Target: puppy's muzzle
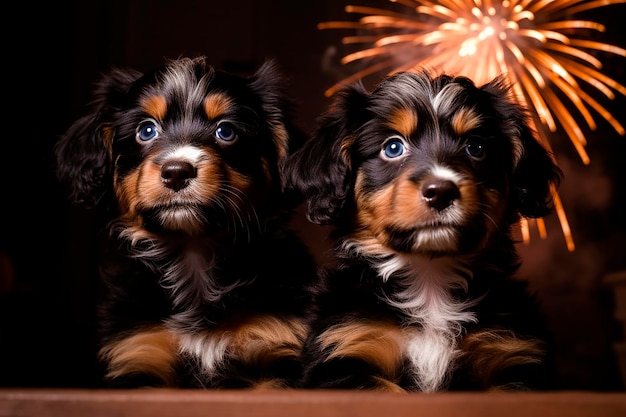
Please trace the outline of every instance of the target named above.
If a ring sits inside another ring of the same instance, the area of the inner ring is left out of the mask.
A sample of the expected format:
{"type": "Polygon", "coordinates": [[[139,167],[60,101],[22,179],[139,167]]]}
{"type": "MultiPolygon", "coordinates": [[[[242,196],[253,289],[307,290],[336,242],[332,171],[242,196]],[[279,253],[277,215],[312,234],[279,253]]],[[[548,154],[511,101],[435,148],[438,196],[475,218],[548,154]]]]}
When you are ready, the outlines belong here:
{"type": "Polygon", "coordinates": [[[176,191],[178,191],[186,187],[189,183],[191,179],[196,178],[197,174],[196,168],[190,163],[186,161],[179,161],[175,160],[166,162],[161,168],[161,180],[166,187],[176,191]]]}
{"type": "Polygon", "coordinates": [[[458,187],[453,181],[449,180],[435,178],[425,181],[421,188],[421,197],[429,207],[440,212],[450,206],[454,201],[460,197],[460,192],[458,187]]]}

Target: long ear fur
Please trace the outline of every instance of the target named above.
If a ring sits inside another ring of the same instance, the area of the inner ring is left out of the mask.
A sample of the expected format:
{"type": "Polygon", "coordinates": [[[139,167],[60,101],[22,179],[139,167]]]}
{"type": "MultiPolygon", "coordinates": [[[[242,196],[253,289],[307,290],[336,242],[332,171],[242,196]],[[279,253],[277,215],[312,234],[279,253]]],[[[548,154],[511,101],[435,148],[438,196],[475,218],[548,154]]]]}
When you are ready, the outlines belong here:
{"type": "Polygon", "coordinates": [[[514,101],[510,94],[510,85],[504,77],[499,77],[480,88],[495,97],[493,103],[499,112],[511,136],[515,138],[517,143],[513,174],[512,183],[512,195],[511,210],[520,215],[529,218],[537,218],[547,215],[553,208],[553,193],[560,183],[561,171],[556,165],[552,156],[538,141],[535,134],[529,125],[530,115],[527,110],[514,101]]]}
{"type": "Polygon", "coordinates": [[[61,182],[69,186],[71,200],[91,207],[95,205],[111,184],[110,137],[114,133],[110,131],[111,115],[118,105],[122,96],[126,93],[134,81],[142,75],[134,70],[113,69],[102,76],[97,84],[93,94],[93,99],[86,115],[75,121],[57,143],[55,149],[57,163],[56,168],[57,176],[61,182]]]}
{"type": "Polygon", "coordinates": [[[277,164],[280,170],[281,177],[281,185],[284,186],[284,168],[288,155],[304,143],[304,134],[294,123],[295,104],[290,100],[286,87],[287,81],[274,60],[269,59],[257,70],[251,79],[250,86],[262,101],[262,105],[268,122],[271,128],[277,151],[277,164]]]}
{"type": "Polygon", "coordinates": [[[553,193],[559,186],[561,175],[561,171],[555,164],[551,156],[547,151],[538,141],[530,128],[525,123],[521,128],[521,140],[523,144],[523,152],[515,168],[513,175],[513,189],[518,211],[522,216],[529,218],[543,217],[551,212],[553,208],[553,193]]]}
{"type": "Polygon", "coordinates": [[[351,137],[367,117],[366,102],[369,94],[360,82],[343,88],[335,97],[331,106],[318,120],[315,132],[303,146],[290,157],[286,169],[286,191],[295,191],[301,195],[305,203],[307,217],[311,222],[319,224],[331,224],[341,217],[344,206],[349,203],[353,182],[350,159],[351,137]]]}

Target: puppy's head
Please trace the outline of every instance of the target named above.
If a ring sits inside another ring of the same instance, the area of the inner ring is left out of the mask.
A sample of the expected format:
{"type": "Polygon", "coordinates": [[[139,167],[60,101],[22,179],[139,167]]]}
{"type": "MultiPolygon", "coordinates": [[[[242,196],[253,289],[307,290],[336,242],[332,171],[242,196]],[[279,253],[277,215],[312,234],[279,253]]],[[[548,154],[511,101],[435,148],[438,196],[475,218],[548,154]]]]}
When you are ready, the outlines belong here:
{"type": "Polygon", "coordinates": [[[259,222],[277,210],[282,190],[282,170],[293,131],[289,124],[287,112],[289,105],[282,91],[282,81],[273,62],[267,62],[250,78],[241,77],[216,70],[201,58],[175,60],[147,74],[117,69],[105,74],[97,86],[89,113],[74,123],[57,145],[58,177],[70,186],[72,198],[88,205],[105,204],[109,199],[115,203],[119,223],[138,232],[144,229],[151,233],[176,232],[195,234],[239,228],[259,227],[259,222]]]}
{"type": "Polygon", "coordinates": [[[521,217],[540,217],[551,211],[552,188],[559,180],[559,171],[549,154],[536,140],[528,124],[524,110],[510,99],[508,88],[502,77],[478,88],[467,78],[442,75],[434,77],[425,71],[400,73],[387,78],[370,94],[359,84],[345,87],[337,96],[329,109],[320,119],[317,131],[307,144],[291,158],[288,171],[289,186],[304,196],[307,216],[313,223],[338,225],[339,233],[373,253],[418,253],[430,256],[471,252],[484,245],[493,233],[509,233],[509,227],[521,217]]]}

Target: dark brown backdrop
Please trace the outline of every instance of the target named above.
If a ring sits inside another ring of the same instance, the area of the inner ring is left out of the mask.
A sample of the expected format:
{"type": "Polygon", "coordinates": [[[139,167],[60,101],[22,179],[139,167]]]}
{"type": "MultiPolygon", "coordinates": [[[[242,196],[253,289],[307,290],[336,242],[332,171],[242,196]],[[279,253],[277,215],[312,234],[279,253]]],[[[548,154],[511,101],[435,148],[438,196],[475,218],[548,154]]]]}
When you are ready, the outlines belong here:
{"type": "MultiPolygon", "coordinates": [[[[82,112],[90,89],[99,72],[111,66],[128,66],[143,70],[180,55],[208,54],[217,66],[236,71],[254,69],[266,58],[275,58],[292,80],[291,91],[299,106],[298,121],[307,130],[327,102],[322,92],[337,79],[323,68],[324,54],[338,42],[341,32],[316,30],[319,21],[352,18],[344,13],[342,0],[231,0],[222,2],[158,0],[94,0],[87,2],[48,2],[35,6],[21,4],[3,13],[3,82],[4,124],[0,148],[0,206],[0,249],[15,273],[4,272],[0,284],[0,386],[88,387],[93,385],[93,302],[95,263],[95,238],[100,223],[93,214],[68,204],[52,173],[52,147],[56,139],[82,112]]],[[[520,247],[525,263],[521,273],[540,294],[557,343],[562,389],[623,390],[612,345],[623,337],[614,316],[613,295],[602,280],[608,272],[626,269],[625,174],[626,140],[602,124],[589,137],[590,166],[582,166],[566,139],[556,138],[559,163],[566,173],[561,192],[577,245],[576,252],[567,251],[555,217],[547,218],[549,237],[520,247]]],[[[626,5],[595,15],[610,27],[603,40],[626,45],[622,29],[626,5]]],[[[323,258],[325,230],[300,222],[302,232],[316,254],[323,258]]],[[[603,57],[604,71],[625,84],[626,58],[603,57]]],[[[620,96],[610,107],[626,125],[625,100],[620,96]]]]}

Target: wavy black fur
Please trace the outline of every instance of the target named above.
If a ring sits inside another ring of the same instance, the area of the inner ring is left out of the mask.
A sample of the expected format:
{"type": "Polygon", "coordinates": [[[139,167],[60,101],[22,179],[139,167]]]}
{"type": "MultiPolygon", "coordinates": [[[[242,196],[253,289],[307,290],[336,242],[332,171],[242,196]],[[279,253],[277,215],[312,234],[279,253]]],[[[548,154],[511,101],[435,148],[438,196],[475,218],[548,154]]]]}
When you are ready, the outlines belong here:
{"type": "Polygon", "coordinates": [[[305,314],[309,301],[307,288],[316,268],[305,247],[286,226],[293,206],[283,195],[283,166],[287,156],[300,142],[301,134],[292,124],[292,106],[284,90],[285,81],[272,61],[266,63],[251,77],[243,77],[214,69],[204,57],[175,59],[144,75],[131,69],[112,69],[98,82],[88,114],[74,123],[57,145],[58,175],[69,187],[72,199],[105,212],[109,222],[108,250],[101,267],[104,290],[99,312],[100,358],[106,385],[123,387],[150,386],[222,388],[245,387],[291,387],[300,379],[300,350],[306,334],[305,314]]]}
{"type": "Polygon", "coordinates": [[[478,87],[467,78],[417,71],[391,75],[370,93],[359,84],[347,86],[338,93],[329,109],[321,116],[314,137],[288,161],[288,188],[302,195],[308,217],[313,223],[334,225],[337,262],[322,272],[316,291],[311,332],[304,347],[304,387],[376,389],[391,391],[420,391],[549,388],[553,370],[540,306],[523,281],[514,278],[520,261],[516,253],[513,229],[521,217],[538,218],[551,212],[553,192],[561,175],[549,153],[535,139],[527,112],[513,100],[503,77],[478,87]]]}

